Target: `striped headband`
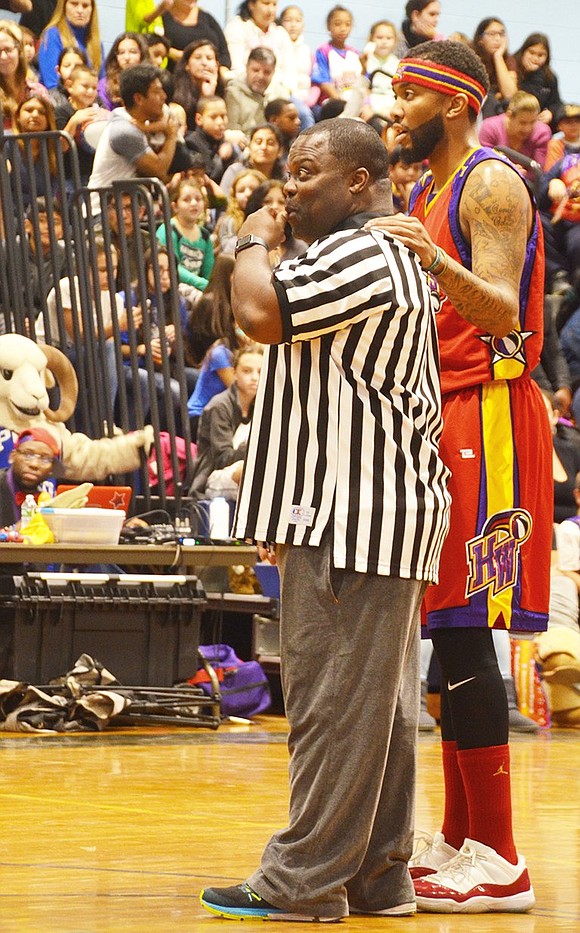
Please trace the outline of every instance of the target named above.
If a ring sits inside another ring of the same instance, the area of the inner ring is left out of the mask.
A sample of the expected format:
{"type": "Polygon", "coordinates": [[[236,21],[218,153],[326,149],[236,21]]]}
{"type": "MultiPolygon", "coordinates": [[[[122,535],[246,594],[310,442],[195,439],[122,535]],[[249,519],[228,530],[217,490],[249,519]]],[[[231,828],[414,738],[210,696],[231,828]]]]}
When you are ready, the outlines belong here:
{"type": "Polygon", "coordinates": [[[407,58],[401,60],[392,81],[393,86],[403,81],[414,84],[420,85],[436,92],[452,96],[459,92],[465,93],[468,99],[469,106],[478,114],[487,91],[477,80],[451,67],[425,60],[413,58],[407,58]]]}

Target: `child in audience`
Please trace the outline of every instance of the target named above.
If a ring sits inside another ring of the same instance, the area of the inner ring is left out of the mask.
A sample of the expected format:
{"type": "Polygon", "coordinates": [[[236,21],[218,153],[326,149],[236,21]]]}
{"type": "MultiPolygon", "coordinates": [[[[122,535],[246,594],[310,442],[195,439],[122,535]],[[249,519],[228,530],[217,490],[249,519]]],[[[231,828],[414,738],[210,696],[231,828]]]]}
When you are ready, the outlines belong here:
{"type": "Polygon", "coordinates": [[[24,53],[24,55],[28,65],[28,77],[35,82],[39,80],[38,72],[34,66],[34,60],[36,56],[36,49],[34,33],[26,27],[20,26],[20,30],[22,34],[22,42],[24,53]]]}
{"type": "Polygon", "coordinates": [[[99,95],[105,107],[110,110],[123,105],[119,90],[119,81],[121,72],[134,65],[149,61],[149,49],[143,36],[138,33],[125,32],[116,37],[105,60],[105,76],[98,82],[98,89],[99,95]]]}
{"type": "Polygon", "coordinates": [[[389,178],[392,185],[393,207],[395,213],[407,213],[410,193],[423,172],[424,166],[423,162],[411,161],[413,154],[397,145],[389,154],[389,178]]]}
{"type": "Polygon", "coordinates": [[[58,78],[57,85],[49,90],[49,95],[55,109],[62,104],[68,102],[68,91],[70,84],[70,76],[75,67],[79,65],[88,65],[88,59],[84,50],[70,46],[66,46],[60,54],[56,68],[58,78]]]}
{"type": "Polygon", "coordinates": [[[246,342],[244,335],[237,330],[231,304],[231,281],[235,257],[221,254],[217,259],[208,288],[194,308],[189,321],[189,347],[193,363],[201,363],[200,373],[194,391],[187,402],[193,441],[196,437],[199,418],[210,399],[230,386],[234,379],[232,360],[234,351],[246,342]]]}
{"type": "MultiPolygon", "coordinates": [[[[55,113],[56,127],[68,133],[75,139],[77,146],[81,184],[86,185],[92,171],[96,145],[101,131],[105,126],[110,113],[97,105],[97,86],[98,80],[96,72],[87,65],[81,64],[74,68],[69,77],[69,100],[57,107],[55,113]]],[[[67,166],[67,179],[72,182],[71,168],[67,166]]]]}
{"type": "Polygon", "coordinates": [[[361,59],[361,63],[370,82],[369,102],[372,112],[384,117],[388,117],[395,98],[391,84],[391,80],[397,69],[399,61],[394,51],[397,41],[397,30],[393,23],[387,20],[382,20],[375,23],[371,28],[369,36],[369,42],[361,59]]]}
{"type": "MultiPolygon", "coordinates": [[[[179,281],[192,286],[203,292],[207,287],[214,261],[213,248],[209,232],[204,225],[206,209],[206,201],[201,187],[189,178],[184,178],[178,185],[172,197],[173,216],[171,222],[171,233],[175,255],[178,262],[179,281]]],[[[166,246],[168,233],[166,225],[161,225],[156,233],[158,241],[166,246]]]]}
{"type": "Polygon", "coordinates": [[[219,184],[225,170],[233,163],[239,160],[241,154],[239,149],[226,139],[226,133],[228,126],[228,115],[225,102],[220,96],[202,97],[198,100],[195,118],[196,129],[191,133],[187,135],[185,140],[189,149],[200,153],[204,156],[206,173],[211,179],[219,184]]]}
{"type": "Polygon", "coordinates": [[[299,7],[291,5],[283,9],[278,22],[287,32],[292,42],[291,57],[291,66],[295,76],[295,83],[293,89],[293,96],[311,108],[317,103],[320,92],[318,87],[312,85],[311,77],[313,62],[313,56],[311,48],[306,44],[304,36],[304,19],[302,11],[299,7]]]}
{"type": "Polygon", "coordinates": [[[353,20],[351,12],[344,7],[337,5],[331,9],[327,17],[326,23],[330,36],[330,41],[319,47],[316,52],[312,76],[312,83],[318,86],[321,92],[320,101],[323,102],[328,99],[348,100],[351,91],[362,70],[358,51],[346,43],[352,30],[353,20]]]}
{"type": "Polygon", "coordinates": [[[171,47],[171,44],[165,36],[153,32],[149,32],[144,35],[145,40],[147,44],[149,52],[149,57],[152,63],[157,67],[164,70],[166,69],[168,60],[168,54],[171,47]]]}
{"type": "Polygon", "coordinates": [[[219,217],[214,234],[214,249],[216,256],[220,253],[233,255],[238,232],[244,219],[246,207],[251,194],[263,183],[267,180],[264,174],[254,169],[242,169],[233,181],[226,211],[219,217]]]}

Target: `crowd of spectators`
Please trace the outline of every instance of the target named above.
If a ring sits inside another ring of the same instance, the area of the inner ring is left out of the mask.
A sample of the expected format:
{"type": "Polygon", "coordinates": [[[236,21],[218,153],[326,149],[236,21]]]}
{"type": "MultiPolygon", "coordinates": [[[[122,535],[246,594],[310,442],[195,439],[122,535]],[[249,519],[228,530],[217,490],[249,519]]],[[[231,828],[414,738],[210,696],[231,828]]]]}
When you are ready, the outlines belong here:
{"type": "MultiPolygon", "coordinates": [[[[248,212],[265,203],[277,210],[283,203],[282,185],[289,148],[298,131],[314,122],[343,114],[368,121],[384,138],[394,97],[390,81],[400,59],[423,41],[444,38],[439,31],[440,0],[407,0],[400,24],[381,19],[372,25],[365,48],[355,49],[350,40],[354,19],[350,8],[335,5],[326,14],[327,41],[314,50],[305,42],[305,15],[297,5],[279,9],[275,0],[244,0],[224,28],[194,0],[127,0],[125,31],[116,37],[106,55],[99,30],[98,0],[24,0],[0,5],[21,14],[20,23],[0,19],[0,100],[5,133],[37,133],[57,127],[76,141],[82,183],[99,189],[121,179],[155,176],[168,187],[173,218],[156,232],[160,245],[172,239],[185,311],[169,325],[168,346],[175,327],[182,327],[186,343],[193,433],[210,398],[233,385],[233,357],[244,341],[234,327],[229,295],[231,263],[237,232],[248,212]]],[[[580,105],[561,100],[547,35],[535,31],[512,53],[504,21],[487,15],[469,37],[458,32],[449,38],[470,44],[484,62],[491,85],[478,130],[482,144],[501,148],[520,168],[534,188],[543,223],[546,246],[546,349],[536,379],[553,398],[575,439],[580,410],[580,105]]],[[[38,172],[33,185],[28,185],[31,161],[14,155],[11,171],[19,176],[23,189],[62,203],[73,194],[74,180],[70,172],[64,189],[59,191],[55,151],[49,149],[50,173],[38,172]]],[[[406,211],[411,188],[425,166],[407,162],[399,150],[391,152],[395,209],[406,211]]],[[[289,232],[283,249],[270,257],[273,264],[301,251],[289,232]]],[[[64,151],[65,171],[71,155],[64,151]]],[[[570,515],[576,511],[570,495],[570,515]]]]}

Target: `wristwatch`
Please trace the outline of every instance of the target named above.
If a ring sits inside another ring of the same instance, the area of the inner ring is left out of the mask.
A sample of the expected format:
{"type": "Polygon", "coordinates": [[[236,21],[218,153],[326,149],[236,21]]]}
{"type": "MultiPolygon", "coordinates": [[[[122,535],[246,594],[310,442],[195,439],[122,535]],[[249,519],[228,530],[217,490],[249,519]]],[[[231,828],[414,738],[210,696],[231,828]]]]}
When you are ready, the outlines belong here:
{"type": "Polygon", "coordinates": [[[235,247],[235,256],[237,256],[239,252],[256,245],[263,246],[269,253],[270,249],[269,244],[262,238],[253,234],[249,234],[238,238],[235,247]]]}

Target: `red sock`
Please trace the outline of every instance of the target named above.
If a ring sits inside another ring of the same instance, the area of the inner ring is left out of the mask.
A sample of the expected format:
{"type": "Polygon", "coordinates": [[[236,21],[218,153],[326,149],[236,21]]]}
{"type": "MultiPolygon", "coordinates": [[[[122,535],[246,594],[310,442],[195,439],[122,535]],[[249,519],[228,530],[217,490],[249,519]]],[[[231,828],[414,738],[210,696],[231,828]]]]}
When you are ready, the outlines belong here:
{"type": "Polygon", "coordinates": [[[462,775],[467,799],[469,815],[469,826],[468,837],[489,846],[505,859],[513,864],[517,864],[517,856],[512,831],[510,756],[509,745],[459,750],[457,754],[458,765],[462,775]]]}
{"type": "Polygon", "coordinates": [[[453,741],[442,741],[442,757],[445,793],[445,803],[442,830],[447,843],[457,849],[461,847],[469,829],[468,808],[463,779],[458,762],[457,742],[453,741]]]}

